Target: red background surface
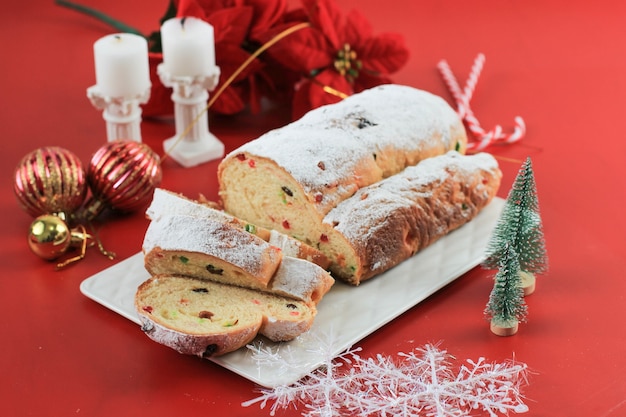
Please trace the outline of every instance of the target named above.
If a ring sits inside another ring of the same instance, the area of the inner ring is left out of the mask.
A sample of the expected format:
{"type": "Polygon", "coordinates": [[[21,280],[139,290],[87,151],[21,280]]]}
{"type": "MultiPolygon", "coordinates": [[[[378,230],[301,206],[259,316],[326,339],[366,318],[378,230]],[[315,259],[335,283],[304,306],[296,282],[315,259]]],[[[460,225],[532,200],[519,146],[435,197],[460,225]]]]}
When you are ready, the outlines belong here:
{"type": "MultiPolygon", "coordinates": [[[[376,32],[394,31],[403,33],[411,51],[411,61],[393,78],[395,82],[426,89],[450,99],[435,67],[440,59],[445,58],[463,81],[477,52],[488,57],[472,103],[474,111],[486,128],[498,123],[509,129],[518,114],[526,120],[529,132],[521,144],[489,149],[500,158],[505,177],[500,196],[505,198],[523,158],[532,156],[550,264],[549,273],[539,279],[537,292],[528,298],[529,320],[514,337],[500,338],[491,334],[482,313],[491,288],[489,273],[477,267],[388,325],[358,343],[364,357],[408,351],[425,343],[438,343],[459,359],[485,357],[493,362],[513,358],[528,364],[532,372],[525,393],[531,416],[626,416],[626,393],[624,239],[626,220],[622,210],[626,195],[623,178],[626,147],[622,131],[626,105],[626,8],[622,2],[481,0],[469,2],[446,0],[380,2],[372,0],[337,0],[344,11],[357,6],[370,20],[376,32]]],[[[60,272],[31,253],[25,241],[31,218],[19,209],[12,190],[12,172],[23,155],[41,146],[58,145],[74,151],[85,162],[106,140],[102,115],[87,101],[85,89],[94,84],[92,43],[113,30],[101,23],[43,0],[4,3],[0,28],[0,216],[2,220],[0,294],[2,336],[0,414],[5,416],[266,415],[269,411],[239,406],[256,395],[254,384],[207,361],[180,355],[147,339],[134,324],[79,294],[80,281],[113,264],[92,249],[85,260],[60,272]]],[[[211,117],[211,130],[225,142],[228,150],[288,121],[282,112],[259,116],[211,117]]],[[[192,196],[216,197],[215,162],[187,169],[165,160],[162,187],[192,196]]],[[[141,213],[107,219],[100,231],[101,240],[122,259],[139,251],[147,221],[141,213]]],[[[83,1],[146,32],[156,30],[167,1],[120,1],[88,0],[83,1]]],[[[175,133],[171,122],[143,121],[144,141],[160,152],[162,140],[175,133]]],[[[277,415],[300,415],[301,411],[290,410],[277,415]]]]}

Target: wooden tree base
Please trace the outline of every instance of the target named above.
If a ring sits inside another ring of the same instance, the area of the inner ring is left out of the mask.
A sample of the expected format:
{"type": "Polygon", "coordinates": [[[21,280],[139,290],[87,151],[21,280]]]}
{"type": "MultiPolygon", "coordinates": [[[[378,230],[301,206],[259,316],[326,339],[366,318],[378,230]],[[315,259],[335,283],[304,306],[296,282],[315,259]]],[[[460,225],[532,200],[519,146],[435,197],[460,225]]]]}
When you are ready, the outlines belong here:
{"type": "Polygon", "coordinates": [[[536,285],[536,279],[535,275],[529,272],[524,271],[520,271],[521,285],[524,292],[524,296],[530,295],[535,291],[536,285]]]}
{"type": "Polygon", "coordinates": [[[490,329],[493,333],[499,336],[511,336],[517,333],[519,327],[519,323],[516,319],[514,322],[504,323],[491,320],[490,329]]]}

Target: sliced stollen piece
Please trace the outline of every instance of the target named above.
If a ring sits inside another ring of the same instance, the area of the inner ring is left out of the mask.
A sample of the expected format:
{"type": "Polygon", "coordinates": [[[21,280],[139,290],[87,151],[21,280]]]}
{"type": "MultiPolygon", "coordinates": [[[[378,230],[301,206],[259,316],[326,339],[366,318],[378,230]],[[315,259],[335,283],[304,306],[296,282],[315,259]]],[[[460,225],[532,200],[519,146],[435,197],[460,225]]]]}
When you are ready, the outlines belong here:
{"type": "Polygon", "coordinates": [[[322,269],[327,270],[330,264],[329,258],[319,250],[296,239],[271,229],[269,232],[269,237],[268,242],[273,245],[279,248],[283,251],[284,257],[290,257],[302,259],[318,265],[322,269]]]}
{"type": "Polygon", "coordinates": [[[190,273],[199,266],[189,263],[191,254],[199,252],[203,254],[203,262],[201,268],[204,273],[214,277],[228,276],[232,283],[240,285],[248,283],[266,287],[281,263],[283,255],[281,250],[258,237],[226,223],[209,218],[201,218],[182,215],[162,215],[151,221],[144,237],[143,247],[145,268],[152,275],[158,274],[161,268],[169,262],[189,267],[190,273]]]}
{"type": "Polygon", "coordinates": [[[323,217],[340,202],[350,197],[360,188],[377,182],[425,159],[454,149],[464,152],[467,140],[462,122],[454,110],[440,97],[408,86],[384,85],[351,96],[338,103],[313,110],[301,119],[281,128],[269,132],[229,153],[220,164],[218,170],[219,192],[225,211],[260,226],[287,234],[315,247],[320,234],[323,217]]]}
{"type": "Polygon", "coordinates": [[[264,240],[268,241],[270,233],[268,230],[254,226],[246,221],[237,218],[206,203],[202,203],[188,198],[180,194],[160,188],[155,188],[152,200],[146,211],[146,215],[151,221],[164,215],[186,215],[191,217],[206,218],[210,218],[217,221],[228,223],[235,227],[242,228],[250,233],[255,234],[264,240]]]}
{"type": "Polygon", "coordinates": [[[485,153],[467,156],[451,151],[445,155],[429,158],[397,174],[371,186],[360,189],[355,195],[341,203],[325,217],[323,234],[319,239],[320,247],[332,260],[330,268],[333,275],[355,285],[391,268],[472,219],[492,200],[500,186],[502,174],[494,157],[485,153]]]}
{"type": "Polygon", "coordinates": [[[275,256],[277,248],[253,235],[224,223],[215,222],[211,219],[177,215],[163,215],[152,221],[146,233],[144,248],[144,262],[146,270],[152,275],[176,275],[192,277],[268,292],[313,304],[317,304],[333,285],[335,281],[326,270],[315,264],[305,260],[287,256],[275,256]],[[275,265],[267,259],[274,261],[281,258],[268,281],[263,278],[275,265]],[[185,237],[192,232],[194,237],[185,237]],[[260,271],[254,270],[258,265],[260,271]]]}
{"type": "Polygon", "coordinates": [[[257,290],[282,296],[310,304],[317,304],[330,289],[335,281],[328,272],[317,265],[302,259],[284,256],[276,271],[268,283],[264,284],[254,279],[250,279],[245,275],[238,274],[231,269],[224,268],[219,270],[215,268],[216,261],[212,257],[201,252],[162,249],[156,246],[145,255],[145,265],[151,275],[176,275],[197,278],[257,290]]]}
{"type": "Polygon", "coordinates": [[[152,201],[146,211],[146,216],[152,220],[164,215],[187,215],[192,217],[209,218],[229,224],[257,236],[282,250],[286,255],[308,260],[327,270],[330,261],[322,252],[289,236],[257,226],[246,221],[233,216],[208,204],[192,200],[182,195],[158,187],[154,192],[152,201]]]}
{"type": "Polygon", "coordinates": [[[335,282],[334,278],[325,270],[318,265],[302,259],[284,256],[282,261],[274,276],[266,288],[259,288],[260,290],[265,291],[286,297],[317,305],[323,297],[331,288],[335,282]]]}
{"type": "Polygon", "coordinates": [[[315,306],[278,296],[228,285],[186,277],[161,275],[152,277],[139,286],[135,296],[135,307],[142,325],[142,330],[153,340],[169,347],[181,353],[203,357],[218,356],[236,350],[252,341],[258,334],[263,335],[274,341],[289,341],[309,330],[317,313],[315,306]]]}

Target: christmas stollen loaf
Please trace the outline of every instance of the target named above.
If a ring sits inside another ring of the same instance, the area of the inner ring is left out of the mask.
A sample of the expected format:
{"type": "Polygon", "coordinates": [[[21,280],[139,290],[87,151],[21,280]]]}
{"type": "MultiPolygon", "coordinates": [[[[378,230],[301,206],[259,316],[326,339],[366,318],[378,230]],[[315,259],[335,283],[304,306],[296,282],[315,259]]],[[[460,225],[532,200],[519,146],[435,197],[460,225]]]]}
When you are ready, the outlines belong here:
{"type": "Polygon", "coordinates": [[[219,194],[226,212],[260,226],[287,234],[315,247],[319,244],[320,226],[324,216],[339,203],[353,195],[360,188],[375,183],[425,159],[452,150],[465,151],[467,139],[462,122],[454,110],[441,98],[427,92],[406,86],[384,85],[351,96],[338,103],[313,110],[299,120],[281,128],[273,130],[229,153],[218,166],[219,194]]]}
{"type": "Polygon", "coordinates": [[[492,199],[499,187],[501,173],[495,160],[487,155],[463,157],[467,141],[461,120],[444,100],[429,93],[406,86],[385,85],[352,96],[339,103],[313,110],[298,121],[270,132],[228,154],[218,167],[219,193],[227,212],[267,228],[285,233],[321,250],[331,261],[329,268],[335,277],[355,285],[390,268],[471,219],[492,199]],[[374,211],[380,204],[388,210],[374,211]]]}
{"type": "Polygon", "coordinates": [[[307,260],[316,264],[326,270],[329,265],[329,260],[322,252],[291,237],[273,230],[269,230],[237,218],[219,209],[217,204],[207,201],[194,201],[180,194],[156,187],[154,191],[152,200],[146,211],[147,218],[153,220],[165,215],[173,215],[177,214],[200,218],[208,218],[219,222],[223,222],[257,236],[282,250],[283,255],[307,260]]]}
{"type": "Polygon", "coordinates": [[[326,215],[321,225],[323,237],[319,246],[334,260],[330,270],[337,276],[354,285],[381,273],[400,263],[445,235],[473,219],[494,197],[500,185],[502,174],[495,159],[489,154],[462,155],[451,150],[447,154],[426,159],[378,183],[359,189],[355,195],[341,202],[326,215]]]}
{"type": "Polygon", "coordinates": [[[221,355],[238,349],[249,343],[259,334],[263,335],[274,341],[288,341],[309,330],[316,314],[316,307],[303,302],[261,292],[199,279],[169,275],[158,275],[152,277],[139,286],[135,298],[135,307],[142,325],[142,329],[148,337],[183,354],[196,355],[204,358],[221,355]]]}

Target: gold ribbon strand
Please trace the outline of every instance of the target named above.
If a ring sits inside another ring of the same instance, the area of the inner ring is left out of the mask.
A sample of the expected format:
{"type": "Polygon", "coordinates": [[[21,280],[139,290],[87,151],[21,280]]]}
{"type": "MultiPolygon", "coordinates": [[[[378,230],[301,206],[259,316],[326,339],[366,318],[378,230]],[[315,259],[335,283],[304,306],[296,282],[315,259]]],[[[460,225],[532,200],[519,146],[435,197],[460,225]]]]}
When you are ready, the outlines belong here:
{"type": "Polygon", "coordinates": [[[193,127],[208,110],[222,93],[247,66],[262,53],[284,38],[300,30],[311,26],[309,22],[304,22],[286,29],[275,36],[250,55],[242,64],[220,87],[211,97],[204,109],[196,115],[196,116],[180,135],[170,148],[165,153],[161,161],[165,160],[169,154],[177,145],[189,132],[193,127]]]}

